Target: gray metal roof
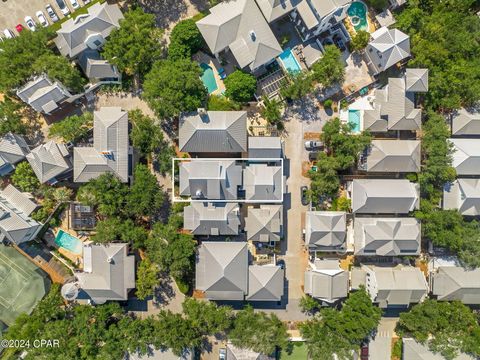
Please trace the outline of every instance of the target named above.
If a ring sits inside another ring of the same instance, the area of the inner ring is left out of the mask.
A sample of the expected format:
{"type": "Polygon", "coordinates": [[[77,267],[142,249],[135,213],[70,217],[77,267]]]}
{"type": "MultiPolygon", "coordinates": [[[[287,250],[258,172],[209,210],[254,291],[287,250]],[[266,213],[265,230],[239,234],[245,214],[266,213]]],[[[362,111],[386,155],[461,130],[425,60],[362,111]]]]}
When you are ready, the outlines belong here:
{"type": "Polygon", "coordinates": [[[209,111],[203,115],[196,112],[182,115],[179,122],[179,145],[180,151],[187,152],[205,152],[209,153],[213,152],[222,153],[238,153],[247,151],[247,113],[244,111],[209,111]]]}
{"type": "Polygon", "coordinates": [[[102,45],[113,29],[120,27],[119,21],[123,19],[123,15],[119,8],[116,4],[110,5],[106,2],[102,4],[97,3],[88,8],[88,14],[83,14],[65,21],[57,32],[57,36],[54,40],[56,45],[63,56],[67,56],[72,58],[80,54],[81,52],[90,48],[95,50],[99,47],[93,41],[98,41],[102,45]]]}
{"type": "Polygon", "coordinates": [[[10,169],[13,170],[13,166],[22,160],[26,159],[26,155],[30,151],[28,146],[22,136],[17,135],[10,133],[6,133],[0,140],[0,168],[6,165],[11,165],[10,169]]]}
{"type": "Polygon", "coordinates": [[[420,140],[373,140],[371,144],[365,164],[366,166],[364,170],[371,172],[420,172],[421,148],[421,144],[420,140]]]}
{"type": "Polygon", "coordinates": [[[240,225],[239,208],[237,203],[205,203],[195,202],[184,208],[184,228],[192,231],[193,235],[238,235],[240,225]]]}
{"type": "Polygon", "coordinates": [[[280,301],[284,293],[284,271],[280,266],[268,265],[249,265],[248,286],[248,294],[245,300],[254,301],[280,301]]]}
{"type": "Polygon", "coordinates": [[[480,268],[472,270],[468,270],[461,267],[451,266],[441,266],[434,272],[430,274],[432,286],[432,294],[436,296],[438,300],[445,301],[449,301],[458,300],[465,304],[474,305],[480,304],[480,268]]]}
{"type": "Polygon", "coordinates": [[[196,267],[196,289],[204,292],[205,298],[212,300],[243,300],[248,290],[248,250],[246,242],[203,242],[198,248],[196,267]]]}
{"type": "Polygon", "coordinates": [[[256,0],[258,6],[262,12],[267,21],[271,23],[272,22],[287,14],[293,10],[300,3],[306,2],[306,0],[256,0]]]}
{"type": "Polygon", "coordinates": [[[233,200],[238,198],[238,190],[242,185],[242,166],[237,164],[235,160],[200,160],[184,161],[179,164],[180,196],[189,196],[193,199],[224,200],[233,200]]]}
{"type": "MultiPolygon", "coordinates": [[[[435,353],[429,350],[427,346],[422,344],[411,338],[403,338],[403,355],[402,360],[446,360],[443,356],[438,353],[435,353]]],[[[466,354],[461,353],[452,360],[474,360],[474,358],[466,354]]]]}
{"type": "Polygon", "coordinates": [[[302,1],[297,5],[296,10],[297,12],[302,19],[307,29],[310,30],[314,28],[319,25],[319,21],[308,1],[302,1]]]}
{"type": "Polygon", "coordinates": [[[228,47],[234,56],[241,68],[249,66],[252,71],[269,62],[280,54],[282,50],[273,33],[254,0],[231,0],[233,1],[223,2],[209,9],[210,14],[200,20],[196,23],[212,53],[216,54],[228,47]]]}
{"type": "Polygon", "coordinates": [[[94,112],[94,138],[93,147],[75,147],[73,152],[74,154],[74,182],[87,182],[107,172],[112,172],[123,182],[127,182],[129,177],[128,168],[129,143],[128,134],[128,113],[119,107],[103,107],[99,110],[94,112]]]}
{"type": "Polygon", "coordinates": [[[245,196],[247,200],[262,200],[276,202],[282,201],[283,195],[283,181],[282,166],[270,166],[266,164],[251,163],[243,171],[243,184],[245,191],[245,196]]]}
{"type": "Polygon", "coordinates": [[[367,218],[355,217],[354,232],[355,255],[374,256],[388,256],[419,255],[421,248],[421,230],[420,221],[414,218],[367,218]]]}
{"type": "Polygon", "coordinates": [[[455,169],[458,175],[480,175],[480,141],[477,139],[450,139],[450,141],[453,145],[454,152],[452,158],[452,165],[455,169]]]}
{"type": "Polygon", "coordinates": [[[41,227],[39,223],[29,217],[29,216],[38,206],[26,195],[21,192],[11,185],[8,185],[4,190],[0,191],[0,229],[1,235],[13,243],[18,244],[32,240],[37,234],[41,227]]]}
{"type": "Polygon", "coordinates": [[[248,139],[248,158],[266,158],[277,159],[282,158],[282,145],[280,137],[260,137],[250,136],[248,139]]]}
{"type": "Polygon", "coordinates": [[[45,75],[40,75],[28,82],[22,87],[18,89],[16,93],[18,97],[31,106],[35,111],[47,114],[58,108],[59,104],[68,98],[72,96],[64,86],[57,82],[52,81],[45,75]]]}
{"type": "Polygon", "coordinates": [[[409,36],[397,29],[389,29],[386,27],[382,27],[371,34],[371,39],[365,50],[366,55],[374,69],[376,74],[382,72],[406,58],[410,56],[410,41],[409,36]]]}
{"type": "Polygon", "coordinates": [[[308,68],[309,68],[316,62],[323,57],[323,52],[320,47],[318,43],[316,41],[312,41],[309,43],[304,45],[302,52],[305,59],[305,62],[308,68]]]}
{"type": "Polygon", "coordinates": [[[457,209],[462,215],[471,216],[476,216],[480,215],[480,179],[456,179],[453,183],[444,185],[443,200],[443,209],[457,209]]]}
{"type": "Polygon", "coordinates": [[[261,242],[279,241],[283,233],[283,209],[282,205],[261,205],[257,208],[251,207],[248,208],[248,214],[245,220],[245,231],[249,240],[261,242]]]}
{"type": "Polygon", "coordinates": [[[346,212],[328,211],[306,211],[305,236],[305,242],[308,247],[312,249],[324,251],[335,251],[343,249],[345,246],[346,234],[346,212]]]}
{"type": "Polygon", "coordinates": [[[120,74],[117,68],[106,60],[102,58],[98,50],[91,50],[89,49],[82,52],[79,58],[79,64],[87,77],[92,80],[92,79],[97,80],[107,78],[119,78],[120,74]]]}
{"type": "Polygon", "coordinates": [[[37,177],[41,183],[45,183],[66,172],[71,170],[71,163],[69,159],[69,153],[65,145],[60,143],[55,143],[54,141],[50,141],[41,145],[32,150],[26,157],[37,177]]]}
{"type": "Polygon", "coordinates": [[[83,246],[84,270],[80,273],[75,273],[81,289],[88,294],[95,303],[100,304],[110,300],[127,300],[129,290],[135,288],[135,259],[133,255],[128,255],[128,244],[124,243],[112,243],[108,244],[92,244],[83,246]]]}
{"type": "Polygon", "coordinates": [[[456,112],[452,119],[452,135],[458,135],[456,136],[465,135],[480,135],[480,112],[478,109],[470,110],[463,108],[456,112]]]}
{"type": "Polygon", "coordinates": [[[313,297],[331,303],[348,296],[348,288],[349,276],[347,272],[339,268],[338,260],[319,260],[317,259],[311,268],[304,272],[304,292],[313,297]]]}
{"type": "Polygon", "coordinates": [[[381,106],[381,117],[387,117],[388,125],[388,130],[416,130],[421,128],[421,109],[415,108],[414,93],[408,92],[405,91],[405,78],[389,78],[387,87],[386,88],[387,98],[385,102],[381,102],[376,106],[381,106]]]}
{"type": "Polygon", "coordinates": [[[403,179],[355,179],[352,183],[351,194],[352,192],[352,212],[357,213],[382,214],[406,214],[418,208],[419,204],[419,185],[403,179]]]}
{"type": "Polygon", "coordinates": [[[384,308],[391,306],[408,306],[409,304],[418,303],[424,300],[428,292],[428,285],[424,275],[419,268],[408,266],[398,266],[394,268],[390,267],[368,266],[362,266],[368,276],[369,280],[366,284],[366,288],[374,302],[378,303],[379,307],[384,308]]]}
{"type": "Polygon", "coordinates": [[[428,69],[423,69],[415,68],[417,69],[408,68],[406,71],[406,92],[428,92],[428,69]]]}

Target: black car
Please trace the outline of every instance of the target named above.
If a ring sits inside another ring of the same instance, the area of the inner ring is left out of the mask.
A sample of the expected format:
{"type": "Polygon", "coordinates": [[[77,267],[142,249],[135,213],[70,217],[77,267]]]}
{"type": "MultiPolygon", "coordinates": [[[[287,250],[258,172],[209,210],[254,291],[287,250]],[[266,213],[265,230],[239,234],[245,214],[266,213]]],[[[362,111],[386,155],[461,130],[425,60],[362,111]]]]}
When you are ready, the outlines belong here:
{"type": "Polygon", "coordinates": [[[309,152],[308,157],[310,162],[316,161],[318,159],[319,153],[320,152],[309,152]]]}
{"type": "Polygon", "coordinates": [[[302,205],[307,206],[309,203],[308,191],[308,187],[306,186],[302,186],[301,189],[301,201],[302,205]]]}

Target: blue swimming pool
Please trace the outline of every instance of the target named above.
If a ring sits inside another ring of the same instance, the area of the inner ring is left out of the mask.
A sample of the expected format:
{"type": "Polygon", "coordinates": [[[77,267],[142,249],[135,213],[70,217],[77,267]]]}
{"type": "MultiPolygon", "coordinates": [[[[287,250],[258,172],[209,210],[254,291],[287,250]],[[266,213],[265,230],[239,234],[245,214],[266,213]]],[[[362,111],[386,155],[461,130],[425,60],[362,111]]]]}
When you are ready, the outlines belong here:
{"type": "Polygon", "coordinates": [[[81,255],[83,250],[82,243],[79,239],[67,233],[60,229],[56,236],[55,241],[56,244],[75,254],[81,255]]]}
{"type": "Polygon", "coordinates": [[[282,52],[279,56],[279,58],[282,63],[284,67],[288,72],[292,74],[298,72],[302,70],[300,65],[294,56],[290,48],[288,48],[282,52]]]}
{"type": "Polygon", "coordinates": [[[353,1],[347,12],[353,26],[356,31],[368,31],[367,12],[367,6],[363,2],[359,1],[353,1]]]}
{"type": "Polygon", "coordinates": [[[207,89],[209,94],[213,92],[218,89],[213,70],[208,64],[202,63],[200,65],[201,69],[202,67],[202,72],[201,79],[207,89]]]}
{"type": "Polygon", "coordinates": [[[358,133],[361,131],[360,126],[360,111],[358,110],[349,110],[348,113],[348,121],[349,123],[352,127],[352,132],[354,133],[358,133]]]}

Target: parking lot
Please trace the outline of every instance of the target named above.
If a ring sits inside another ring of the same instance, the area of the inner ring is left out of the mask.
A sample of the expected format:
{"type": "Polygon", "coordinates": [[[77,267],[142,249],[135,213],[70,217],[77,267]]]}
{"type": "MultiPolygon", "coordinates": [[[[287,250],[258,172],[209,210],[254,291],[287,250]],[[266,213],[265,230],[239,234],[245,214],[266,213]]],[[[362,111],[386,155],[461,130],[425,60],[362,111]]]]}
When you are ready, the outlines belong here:
{"type": "MultiPolygon", "coordinates": [[[[63,18],[64,17],[55,0],[0,0],[0,28],[1,34],[6,27],[11,30],[16,34],[15,26],[18,24],[22,24],[26,29],[26,25],[24,19],[27,16],[31,16],[35,22],[39,22],[34,13],[41,10],[51,25],[51,22],[45,10],[45,6],[50,3],[59,18],[63,18]]],[[[74,12],[69,0],[64,0],[71,12],[74,12]]],[[[84,5],[83,0],[77,0],[81,7],[84,5]]]]}

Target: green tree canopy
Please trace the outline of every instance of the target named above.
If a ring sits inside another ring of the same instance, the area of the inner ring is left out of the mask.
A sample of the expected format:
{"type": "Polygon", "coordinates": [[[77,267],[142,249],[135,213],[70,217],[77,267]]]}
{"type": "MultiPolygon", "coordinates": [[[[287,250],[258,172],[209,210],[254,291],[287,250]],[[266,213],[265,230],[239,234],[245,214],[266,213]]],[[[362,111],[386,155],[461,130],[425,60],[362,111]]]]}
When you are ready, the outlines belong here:
{"type": "Polygon", "coordinates": [[[127,196],[127,211],[133,216],[139,218],[146,216],[151,216],[157,212],[159,208],[163,205],[166,199],[162,188],[158,183],[157,178],[149,170],[146,165],[140,164],[135,167],[134,176],[134,180],[127,196]]]}
{"type": "Polygon", "coordinates": [[[400,314],[400,319],[397,325],[396,331],[401,337],[410,336],[422,343],[427,344],[430,349],[435,352],[439,352],[448,360],[453,360],[461,352],[470,354],[476,357],[480,356],[480,326],[478,316],[469,308],[458,301],[448,302],[440,302],[428,299],[423,302],[415,306],[408,312],[404,312],[400,314]]]}
{"type": "Polygon", "coordinates": [[[283,128],[282,119],[282,106],[281,102],[275,99],[269,99],[268,97],[264,96],[262,100],[264,105],[261,111],[261,115],[272,125],[277,125],[277,127],[283,128]]]}
{"type": "Polygon", "coordinates": [[[195,53],[203,47],[204,41],[202,36],[195,23],[195,19],[186,19],[178,22],[172,30],[170,37],[170,44],[168,48],[168,57],[173,60],[177,60],[185,58],[189,59],[195,53]]]}
{"type": "Polygon", "coordinates": [[[124,13],[124,19],[120,20],[120,27],[112,31],[106,43],[103,48],[103,56],[111,63],[116,65],[119,70],[131,76],[133,75],[146,74],[150,69],[153,63],[161,57],[162,51],[162,45],[161,41],[162,31],[155,26],[155,16],[144,12],[139,6],[124,13]]]}
{"type": "Polygon", "coordinates": [[[302,72],[297,72],[294,74],[288,74],[287,79],[283,82],[280,90],[280,94],[287,100],[295,100],[300,99],[310,93],[313,89],[313,81],[312,75],[304,71],[302,72]]]}
{"type": "Polygon", "coordinates": [[[423,123],[422,151],[424,158],[422,170],[418,177],[423,197],[435,204],[439,202],[443,193],[443,187],[445,183],[451,182],[455,179],[456,175],[455,169],[451,166],[452,160],[453,145],[448,140],[450,137],[450,130],[443,116],[430,111],[427,115],[427,120],[423,123]]]}
{"type": "Polygon", "coordinates": [[[136,295],[138,299],[143,300],[148,297],[153,295],[155,289],[159,283],[159,271],[158,266],[150,261],[148,257],[141,261],[139,265],[137,270],[136,291],[136,295]]]}
{"type": "Polygon", "coordinates": [[[85,84],[87,83],[86,79],[82,76],[77,68],[65,57],[56,55],[53,53],[48,53],[39,57],[33,64],[33,71],[37,74],[46,73],[50,79],[57,80],[61,82],[66,87],[74,92],[81,93],[85,84]]]}
{"type": "Polygon", "coordinates": [[[356,33],[353,37],[350,43],[351,50],[354,51],[358,51],[364,49],[368,44],[370,37],[370,33],[366,31],[362,30],[361,30],[356,32],[356,33]]]}
{"type": "Polygon", "coordinates": [[[454,0],[452,1],[411,1],[405,10],[401,12],[397,18],[397,27],[410,35],[412,58],[409,62],[408,67],[429,68],[429,91],[425,94],[427,107],[437,110],[446,110],[455,109],[473,104],[480,99],[480,47],[477,40],[480,36],[480,19],[475,13],[475,0],[454,0]]]}
{"type": "Polygon", "coordinates": [[[325,87],[333,86],[334,84],[343,82],[345,74],[345,67],[343,63],[340,50],[334,45],[327,45],[324,52],[323,57],[312,65],[313,78],[320,83],[325,87]]]}
{"type": "Polygon", "coordinates": [[[48,42],[52,34],[50,28],[37,28],[36,32],[27,31],[23,31],[19,36],[0,43],[0,67],[2,70],[0,73],[0,91],[5,92],[10,91],[26,82],[26,80],[35,74],[46,73],[50,79],[59,81],[68,88],[73,91],[80,91],[85,81],[81,76],[77,68],[71,66],[67,59],[59,55],[55,55],[48,42]]]}
{"type": "Polygon", "coordinates": [[[367,0],[368,5],[369,5],[376,9],[374,10],[380,11],[384,10],[388,5],[388,0],[367,0]]]}
{"type": "Polygon", "coordinates": [[[102,216],[116,216],[124,214],[128,190],[128,187],[120,181],[120,179],[111,173],[105,173],[83,185],[79,189],[77,195],[77,200],[82,203],[94,206],[97,206],[98,213],[102,216]]]}
{"type": "Polygon", "coordinates": [[[22,120],[22,112],[25,108],[23,104],[17,101],[13,100],[9,97],[5,96],[3,100],[0,103],[0,137],[10,132],[18,135],[22,135],[27,133],[28,128],[22,120]]]}
{"type": "Polygon", "coordinates": [[[206,336],[210,334],[224,334],[231,328],[234,316],[232,309],[227,306],[218,306],[213,302],[198,301],[193,298],[189,298],[187,297],[182,305],[183,314],[196,328],[198,333],[202,336],[206,336]]]}
{"type": "Polygon", "coordinates": [[[30,165],[27,161],[23,161],[17,165],[13,174],[11,178],[12,183],[23,192],[29,192],[33,193],[40,187],[40,183],[38,179],[30,165]]]}
{"type": "Polygon", "coordinates": [[[381,317],[381,310],[373,304],[365,289],[358,290],[360,291],[350,293],[349,297],[345,302],[341,310],[337,310],[332,308],[325,308],[321,309],[318,315],[312,320],[307,321],[300,326],[302,336],[306,341],[309,357],[319,360],[332,360],[336,354],[340,360],[350,359],[352,350],[358,350],[362,341],[369,336],[372,332],[377,327],[381,317]]]}
{"type": "Polygon", "coordinates": [[[154,64],[152,69],[147,75],[144,84],[144,97],[150,106],[160,118],[177,116],[184,111],[191,111],[195,110],[203,105],[207,96],[207,91],[200,78],[201,70],[198,64],[186,59],[176,61],[166,60],[159,61],[154,64]]]}
{"type": "Polygon", "coordinates": [[[236,70],[231,74],[224,79],[225,89],[226,87],[225,95],[230,99],[237,102],[244,103],[252,100],[256,89],[257,84],[256,79],[253,75],[246,73],[240,70],[236,70]]]}
{"type": "Polygon", "coordinates": [[[286,349],[288,342],[288,337],[286,325],[274,314],[267,314],[263,312],[254,312],[253,307],[248,306],[237,313],[234,323],[233,329],[229,332],[229,339],[234,345],[240,348],[247,348],[260,353],[268,355],[274,353],[277,348],[286,349]]]}
{"type": "Polygon", "coordinates": [[[140,151],[143,156],[148,156],[162,145],[164,141],[163,133],[159,125],[155,124],[154,119],[142,113],[138,108],[129,112],[129,119],[132,125],[132,131],[130,136],[134,147],[140,151]]]}
{"type": "Polygon", "coordinates": [[[73,115],[53,124],[49,128],[49,137],[58,137],[62,138],[66,142],[74,142],[85,138],[93,126],[93,114],[90,112],[85,112],[80,115],[73,115]]]}
{"type": "Polygon", "coordinates": [[[96,233],[92,236],[92,240],[97,243],[124,242],[131,243],[135,249],[144,248],[148,233],[144,227],[136,225],[131,219],[123,220],[116,217],[109,217],[98,222],[95,229],[96,233]]]}

